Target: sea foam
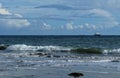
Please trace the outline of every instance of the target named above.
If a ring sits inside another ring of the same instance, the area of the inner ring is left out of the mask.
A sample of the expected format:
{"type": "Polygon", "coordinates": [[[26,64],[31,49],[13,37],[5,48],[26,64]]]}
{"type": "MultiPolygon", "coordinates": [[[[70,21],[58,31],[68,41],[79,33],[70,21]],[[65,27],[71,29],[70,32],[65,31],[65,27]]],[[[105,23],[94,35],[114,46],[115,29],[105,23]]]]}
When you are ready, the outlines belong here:
{"type": "Polygon", "coordinates": [[[34,46],[23,44],[17,44],[15,45],[10,45],[8,48],[7,46],[7,50],[26,50],[39,51],[69,51],[70,49],[71,48],[67,48],[60,46],[50,46],[52,45],[48,46],[34,46]]]}
{"type": "Polygon", "coordinates": [[[55,52],[77,52],[83,54],[88,54],[86,53],[91,54],[95,54],[93,53],[98,54],[100,54],[101,51],[101,54],[120,54],[120,48],[110,49],[106,49],[92,48],[86,48],[76,47],[78,48],[71,47],[57,46],[50,45],[44,46],[37,46],[22,44],[14,44],[16,45],[11,45],[6,48],[6,50],[11,50],[26,51],[40,51],[55,52]]]}

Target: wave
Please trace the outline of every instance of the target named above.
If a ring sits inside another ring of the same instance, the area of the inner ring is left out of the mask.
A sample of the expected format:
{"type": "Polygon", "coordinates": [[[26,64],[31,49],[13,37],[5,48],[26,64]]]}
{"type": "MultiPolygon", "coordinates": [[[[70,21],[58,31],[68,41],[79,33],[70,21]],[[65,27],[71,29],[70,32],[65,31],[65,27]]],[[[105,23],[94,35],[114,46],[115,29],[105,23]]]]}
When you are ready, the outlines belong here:
{"type": "Polygon", "coordinates": [[[23,44],[17,44],[15,45],[11,45],[7,47],[5,46],[0,46],[5,48],[4,49],[6,48],[6,50],[14,50],[25,51],[29,51],[27,50],[31,51],[35,51],[46,52],[44,51],[51,52],[71,52],[75,53],[88,54],[101,54],[101,50],[96,48],[75,48],[71,47],[57,46],[50,46],[52,45],[48,46],[34,46],[23,44]]]}
{"type": "Polygon", "coordinates": [[[22,44],[9,45],[1,44],[0,46],[0,50],[11,50],[26,51],[38,51],[45,52],[43,51],[50,52],[70,52],[74,53],[89,54],[120,54],[120,48],[112,49],[108,49],[94,48],[83,48],[79,47],[75,48],[76,47],[71,47],[57,46],[49,45],[51,46],[34,46],[30,45],[22,44]]]}
{"type": "Polygon", "coordinates": [[[115,48],[117,49],[104,49],[103,52],[105,54],[120,54],[120,48],[115,48]]]}
{"type": "Polygon", "coordinates": [[[8,50],[28,50],[32,51],[30,50],[35,51],[70,51],[70,48],[66,48],[61,46],[50,46],[52,45],[48,46],[34,46],[23,44],[17,44],[15,45],[11,45],[6,48],[8,50]]]}

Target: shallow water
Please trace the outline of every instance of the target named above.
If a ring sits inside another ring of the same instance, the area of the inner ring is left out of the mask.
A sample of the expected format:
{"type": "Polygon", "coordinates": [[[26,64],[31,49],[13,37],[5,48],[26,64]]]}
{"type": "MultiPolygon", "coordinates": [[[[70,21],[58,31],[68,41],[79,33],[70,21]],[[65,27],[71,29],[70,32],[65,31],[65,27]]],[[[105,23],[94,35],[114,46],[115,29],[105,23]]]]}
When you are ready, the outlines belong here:
{"type": "MultiPolygon", "coordinates": [[[[31,55],[32,51],[27,51],[23,52],[19,51],[14,51],[12,52],[5,52],[7,53],[1,52],[0,55],[0,69],[1,75],[0,73],[0,78],[51,78],[70,78],[68,75],[69,73],[74,72],[81,72],[85,74],[86,75],[82,78],[104,78],[102,77],[109,78],[118,78],[120,73],[120,62],[111,62],[111,60],[113,60],[112,56],[104,55],[81,55],[59,52],[58,54],[53,52],[52,54],[51,52],[51,57],[47,57],[47,55],[37,56],[39,55],[31,55]],[[61,56],[58,56],[59,55],[61,56]]],[[[115,59],[119,59],[118,55],[115,59]]]]}

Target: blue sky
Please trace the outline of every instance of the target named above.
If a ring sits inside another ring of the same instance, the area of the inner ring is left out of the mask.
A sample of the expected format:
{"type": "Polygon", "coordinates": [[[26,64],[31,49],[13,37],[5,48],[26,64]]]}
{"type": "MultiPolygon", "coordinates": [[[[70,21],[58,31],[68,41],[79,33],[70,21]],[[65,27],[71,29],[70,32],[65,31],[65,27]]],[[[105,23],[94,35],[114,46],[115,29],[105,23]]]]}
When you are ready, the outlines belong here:
{"type": "Polygon", "coordinates": [[[93,34],[96,32],[100,32],[101,34],[108,35],[120,35],[120,23],[119,25],[120,19],[120,15],[119,17],[120,9],[120,0],[0,0],[0,35],[89,35],[93,34]]]}

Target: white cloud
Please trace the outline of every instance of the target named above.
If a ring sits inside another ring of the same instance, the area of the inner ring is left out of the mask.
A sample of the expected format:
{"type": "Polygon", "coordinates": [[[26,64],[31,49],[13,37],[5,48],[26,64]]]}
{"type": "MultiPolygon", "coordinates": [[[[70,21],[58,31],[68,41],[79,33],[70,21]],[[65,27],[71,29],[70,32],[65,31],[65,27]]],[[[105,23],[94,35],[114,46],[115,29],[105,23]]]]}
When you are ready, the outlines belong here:
{"type": "Polygon", "coordinates": [[[89,28],[90,28],[90,25],[87,23],[85,23],[84,27],[89,28]]]}
{"type": "Polygon", "coordinates": [[[92,13],[96,15],[105,17],[109,18],[113,18],[112,17],[111,13],[105,10],[101,9],[93,9],[88,11],[90,12],[88,13],[92,13]]]}
{"type": "Polygon", "coordinates": [[[73,27],[73,23],[67,23],[66,25],[66,29],[69,30],[73,30],[74,28],[73,27]]]}
{"type": "Polygon", "coordinates": [[[4,26],[13,27],[26,27],[30,25],[30,24],[27,19],[23,19],[23,16],[19,14],[12,13],[7,10],[3,8],[2,9],[2,5],[0,2],[0,16],[3,18],[0,19],[0,23],[4,25],[4,26]],[[14,20],[14,18],[15,18],[15,19],[14,20]]]}
{"type": "Polygon", "coordinates": [[[0,14],[5,15],[10,15],[12,14],[8,11],[4,9],[0,8],[0,14]]]}
{"type": "Polygon", "coordinates": [[[102,22],[95,24],[87,23],[75,25],[72,23],[71,22],[66,24],[67,25],[61,26],[61,29],[72,30],[79,30],[83,29],[92,30],[98,30],[107,28],[111,28],[116,26],[120,24],[119,23],[115,21],[111,21],[110,23],[105,21],[105,22],[100,23],[102,22]]]}
{"type": "Polygon", "coordinates": [[[11,15],[11,13],[5,9],[3,7],[2,9],[2,4],[0,2],[0,14],[3,15],[11,15]]]}
{"type": "Polygon", "coordinates": [[[9,20],[5,20],[7,25],[10,27],[26,27],[30,25],[30,24],[27,20],[23,19],[22,20],[20,19],[7,19],[9,20]]]}
{"type": "Polygon", "coordinates": [[[83,23],[83,28],[88,29],[93,29],[96,30],[94,29],[99,28],[95,26],[97,25],[86,23],[84,25],[83,23]]]}
{"type": "MultiPolygon", "coordinates": [[[[115,20],[114,16],[108,11],[103,9],[91,9],[93,10],[89,10],[90,15],[91,14],[95,14],[93,15],[98,16],[105,18],[103,19],[107,19],[104,21],[99,21],[99,25],[96,27],[100,28],[109,28],[114,27],[120,24],[119,23],[119,22],[115,20]],[[100,27],[101,25],[102,27],[100,27]],[[103,27],[103,26],[104,26],[105,27],[103,27]]],[[[94,26],[94,28],[95,28],[95,27],[94,26]]]]}
{"type": "Polygon", "coordinates": [[[80,25],[76,26],[76,28],[83,29],[85,27],[83,25],[80,25]]]}
{"type": "MultiPolygon", "coordinates": [[[[42,1],[38,0],[33,1],[31,0],[27,2],[31,3],[30,2],[34,4],[34,3],[38,5],[34,5],[35,6],[46,5],[58,4],[59,5],[63,4],[62,5],[66,4],[66,6],[71,6],[69,7],[75,8],[73,12],[73,10],[63,10],[65,11],[57,10],[52,8],[48,8],[44,9],[45,8],[37,9],[30,8],[33,7],[33,5],[25,6],[23,6],[21,7],[26,7],[29,9],[26,9],[23,11],[22,12],[23,8],[19,8],[22,6],[20,6],[16,9],[20,9],[17,11],[21,11],[21,13],[23,13],[27,15],[27,13],[29,13],[29,17],[31,13],[31,17],[35,17],[39,16],[41,19],[42,21],[42,17],[44,19],[52,20],[50,19],[57,21],[55,20],[60,21],[56,19],[58,19],[62,20],[63,19],[67,19],[69,21],[73,21],[80,20],[86,18],[87,20],[85,21],[89,23],[79,24],[80,25],[75,25],[72,23],[68,23],[65,25],[61,26],[62,29],[64,29],[64,28],[68,30],[81,29],[85,28],[90,29],[99,29],[99,28],[101,29],[106,28],[113,27],[117,25],[119,25],[119,24],[114,17],[114,15],[109,11],[112,11],[107,8],[103,8],[109,6],[110,6],[111,4],[111,7],[118,6],[120,2],[120,0],[106,0],[108,1],[101,0],[95,1],[97,0],[85,0],[87,1],[81,0],[70,0],[72,1],[66,0],[62,1],[56,0],[52,1],[46,0],[42,1]],[[90,18],[91,20],[92,16],[90,16],[88,15],[92,15],[93,13],[93,18],[95,16],[96,16],[100,17],[100,21],[99,22],[99,18],[95,18],[94,22],[90,20],[89,19],[90,18]],[[97,1],[101,6],[96,4],[97,1]],[[90,17],[87,19],[85,16],[88,16],[89,16],[90,17]],[[107,1],[109,3],[107,4],[106,4],[107,1]],[[102,4],[104,5],[103,7],[102,6],[101,8],[102,4]],[[108,4],[109,4],[110,5],[108,6],[108,4]],[[104,20],[105,17],[105,22],[104,20]],[[30,7],[28,6],[32,6],[30,7]],[[102,21],[101,19],[102,17],[102,21]],[[97,23],[99,24],[96,24],[97,23]]],[[[16,20],[12,19],[12,20],[7,19],[8,21],[4,23],[10,26],[16,27],[20,27],[29,26],[30,23],[25,19],[14,19],[16,20]],[[22,23],[23,21],[23,25],[22,23]]],[[[15,14],[11,13],[5,9],[2,8],[2,4],[0,4],[0,9],[2,9],[1,11],[2,15],[6,13],[7,14],[13,14],[8,16],[11,16],[19,18],[23,18],[23,16],[19,14],[15,14]]],[[[42,29],[47,30],[49,30],[53,28],[54,27],[46,23],[44,23],[43,22],[42,29]]],[[[14,5],[12,6],[17,6],[15,5],[14,5]]],[[[15,9],[13,8],[12,8],[13,10],[15,9]]],[[[19,2],[18,0],[17,2],[19,2]]],[[[5,19],[4,21],[6,21],[5,19]]]]}
{"type": "Polygon", "coordinates": [[[91,25],[92,29],[96,30],[97,29],[96,25],[91,25]]]}
{"type": "Polygon", "coordinates": [[[23,16],[19,14],[13,14],[17,17],[18,17],[22,18],[23,16]]]}
{"type": "Polygon", "coordinates": [[[82,25],[75,25],[74,24],[73,29],[83,29],[85,27],[82,25]]]}
{"type": "Polygon", "coordinates": [[[45,30],[51,30],[52,28],[53,27],[49,24],[45,23],[43,23],[42,29],[45,30]]]}
{"type": "Polygon", "coordinates": [[[70,23],[65,24],[67,25],[61,26],[61,29],[72,30],[79,29],[83,29],[85,27],[82,25],[74,25],[73,22],[68,22],[70,23]]]}

